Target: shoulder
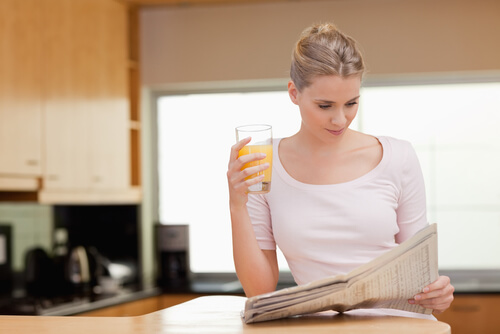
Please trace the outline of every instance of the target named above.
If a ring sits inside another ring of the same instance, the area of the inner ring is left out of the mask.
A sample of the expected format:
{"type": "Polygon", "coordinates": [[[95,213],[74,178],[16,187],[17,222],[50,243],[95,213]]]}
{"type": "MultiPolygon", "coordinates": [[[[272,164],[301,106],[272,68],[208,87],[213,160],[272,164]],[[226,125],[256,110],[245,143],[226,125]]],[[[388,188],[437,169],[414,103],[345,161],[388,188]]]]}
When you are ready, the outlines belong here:
{"type": "Polygon", "coordinates": [[[416,156],[416,152],[413,146],[409,141],[392,137],[386,136],[381,136],[377,137],[383,148],[385,157],[393,159],[393,158],[402,161],[406,161],[410,158],[412,161],[416,156]]]}
{"type": "Polygon", "coordinates": [[[409,173],[412,174],[416,172],[420,173],[420,165],[418,157],[415,149],[409,141],[386,136],[377,137],[381,143],[383,147],[384,153],[384,158],[388,160],[392,166],[401,170],[405,174],[409,173]]]}
{"type": "Polygon", "coordinates": [[[398,152],[402,152],[410,150],[414,150],[412,145],[409,141],[392,137],[388,136],[378,136],[377,139],[381,142],[383,146],[387,146],[394,150],[398,152]]]}
{"type": "Polygon", "coordinates": [[[349,151],[352,152],[368,161],[372,161],[377,164],[382,159],[383,151],[383,143],[380,142],[377,137],[359,132],[352,131],[352,147],[350,147],[349,151]]]}

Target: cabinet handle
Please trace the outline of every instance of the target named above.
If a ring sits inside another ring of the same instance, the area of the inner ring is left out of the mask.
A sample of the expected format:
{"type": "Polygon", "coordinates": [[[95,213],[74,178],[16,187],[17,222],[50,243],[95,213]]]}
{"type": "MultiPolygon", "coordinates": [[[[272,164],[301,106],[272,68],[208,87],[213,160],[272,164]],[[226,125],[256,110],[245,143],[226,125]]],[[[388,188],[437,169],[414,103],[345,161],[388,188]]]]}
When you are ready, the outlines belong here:
{"type": "Polygon", "coordinates": [[[101,181],[101,177],[99,176],[94,176],[92,180],[94,183],[100,183],[101,181]]]}
{"type": "Polygon", "coordinates": [[[28,166],[37,166],[38,164],[38,160],[32,159],[29,160],[27,160],[26,163],[28,166]]]}
{"type": "Polygon", "coordinates": [[[47,179],[51,181],[55,181],[59,179],[57,175],[49,175],[48,174],[47,179]]]}

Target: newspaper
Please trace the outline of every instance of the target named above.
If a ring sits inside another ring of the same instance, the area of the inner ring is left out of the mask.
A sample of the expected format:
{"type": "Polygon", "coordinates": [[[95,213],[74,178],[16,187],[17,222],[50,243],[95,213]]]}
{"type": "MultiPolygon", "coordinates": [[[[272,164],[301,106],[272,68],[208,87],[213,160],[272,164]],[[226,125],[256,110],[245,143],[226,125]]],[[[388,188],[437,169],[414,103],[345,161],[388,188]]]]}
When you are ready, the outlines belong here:
{"type": "Polygon", "coordinates": [[[345,275],[340,275],[319,280],[303,285],[280,290],[248,298],[242,315],[245,323],[251,323],[330,310],[341,312],[361,308],[389,308],[425,314],[429,314],[433,311],[416,304],[409,304],[408,300],[421,291],[427,285],[435,281],[438,277],[437,234],[437,224],[431,224],[417,233],[411,238],[379,257],[345,275]]]}

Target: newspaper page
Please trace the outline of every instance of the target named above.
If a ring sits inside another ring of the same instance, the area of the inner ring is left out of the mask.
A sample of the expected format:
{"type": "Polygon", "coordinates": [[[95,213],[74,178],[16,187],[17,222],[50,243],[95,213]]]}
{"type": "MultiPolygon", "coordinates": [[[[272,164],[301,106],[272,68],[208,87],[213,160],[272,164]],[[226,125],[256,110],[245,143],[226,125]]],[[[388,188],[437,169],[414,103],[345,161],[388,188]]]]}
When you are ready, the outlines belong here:
{"type": "Polygon", "coordinates": [[[423,287],[435,281],[438,277],[437,236],[437,224],[432,224],[420,231],[411,238],[396,247],[383,255],[347,274],[323,279],[306,284],[252,297],[247,300],[243,314],[244,322],[249,323],[270,320],[291,316],[331,310],[342,312],[359,308],[390,308],[419,313],[430,314],[432,310],[423,308],[419,305],[409,304],[408,300],[421,291],[423,287]]]}

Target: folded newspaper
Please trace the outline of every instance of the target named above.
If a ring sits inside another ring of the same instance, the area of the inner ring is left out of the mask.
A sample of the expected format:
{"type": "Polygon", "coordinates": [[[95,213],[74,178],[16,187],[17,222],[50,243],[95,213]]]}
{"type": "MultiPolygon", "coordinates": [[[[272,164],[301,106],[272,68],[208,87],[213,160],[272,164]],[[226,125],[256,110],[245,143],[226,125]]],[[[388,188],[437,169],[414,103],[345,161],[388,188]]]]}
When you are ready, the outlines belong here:
{"type": "Polygon", "coordinates": [[[340,275],[315,281],[302,285],[284,289],[248,298],[242,315],[245,323],[251,323],[330,310],[341,312],[362,308],[389,308],[425,314],[430,314],[433,310],[424,308],[419,305],[409,304],[408,300],[438,278],[437,239],[437,224],[432,224],[417,233],[411,238],[379,257],[345,275],[340,275]]]}

